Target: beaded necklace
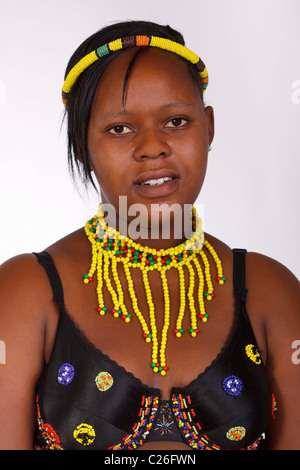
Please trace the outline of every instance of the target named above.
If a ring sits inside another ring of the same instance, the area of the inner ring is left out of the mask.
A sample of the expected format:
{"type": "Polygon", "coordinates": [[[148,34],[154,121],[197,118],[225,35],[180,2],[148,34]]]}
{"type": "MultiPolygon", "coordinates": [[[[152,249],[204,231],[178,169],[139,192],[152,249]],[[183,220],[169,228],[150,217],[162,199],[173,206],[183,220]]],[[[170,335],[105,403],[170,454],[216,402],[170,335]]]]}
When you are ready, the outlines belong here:
{"type": "Polygon", "coordinates": [[[190,327],[189,332],[192,337],[196,337],[199,332],[197,318],[205,323],[208,319],[208,315],[205,310],[205,300],[210,301],[215,297],[214,289],[211,277],[209,260],[205,252],[212,257],[217,269],[217,281],[221,286],[226,280],[223,274],[222,264],[214,248],[205,240],[201,220],[198,216],[195,207],[192,208],[193,228],[191,237],[176,247],[158,250],[140,245],[106,224],[100,203],[97,215],[87,221],[85,228],[86,234],[92,245],[92,260],[89,272],[83,276],[83,281],[86,285],[93,281],[93,277],[96,272],[97,284],[98,312],[102,317],[108,310],[104,303],[103,288],[105,284],[111,296],[113,307],[111,312],[114,317],[119,317],[127,323],[131,322],[131,317],[127,309],[123,289],[118,275],[117,264],[122,263],[127,282],[133,310],[141,325],[143,339],[148,343],[152,343],[151,366],[153,371],[165,375],[168,369],[166,361],[166,353],[168,333],[170,322],[170,296],[167,278],[167,271],[175,268],[178,272],[180,303],[174,334],[180,338],[184,332],[182,327],[187,301],[189,306],[190,314],[190,327]],[[157,270],[160,274],[164,298],[164,317],[162,330],[159,336],[156,323],[155,308],[148,276],[149,271],[157,270]],[[149,312],[147,323],[145,315],[140,311],[130,269],[141,269],[149,312]],[[196,272],[199,280],[198,289],[198,314],[194,298],[195,276],[196,272]],[[186,287],[184,273],[184,267],[188,269],[189,283],[186,287]],[[200,263],[197,255],[199,254],[204,266],[204,275],[200,263]],[[115,283],[114,289],[109,275],[110,269],[115,283]],[[207,289],[205,293],[205,284],[207,289]]]}

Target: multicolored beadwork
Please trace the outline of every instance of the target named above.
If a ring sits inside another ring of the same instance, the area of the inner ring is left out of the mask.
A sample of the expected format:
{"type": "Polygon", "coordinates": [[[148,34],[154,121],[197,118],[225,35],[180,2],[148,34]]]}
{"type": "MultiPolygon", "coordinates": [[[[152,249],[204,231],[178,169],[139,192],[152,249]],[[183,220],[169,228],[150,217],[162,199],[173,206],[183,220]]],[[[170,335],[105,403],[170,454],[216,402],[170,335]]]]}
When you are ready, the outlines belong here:
{"type": "Polygon", "coordinates": [[[245,437],[246,433],[246,431],[244,427],[240,426],[236,426],[229,429],[226,434],[227,439],[231,440],[232,441],[240,441],[245,437]]]}
{"type": "MultiPolygon", "coordinates": [[[[173,412],[179,428],[187,443],[192,449],[199,450],[224,450],[226,449],[212,442],[208,435],[204,433],[200,423],[196,421],[196,414],[193,408],[190,396],[184,396],[180,393],[172,395],[173,412]]],[[[227,431],[226,436],[229,440],[238,441],[244,438],[246,431],[244,427],[236,426],[227,431]]],[[[256,450],[264,436],[262,435],[253,443],[249,446],[245,447],[245,450],[256,450]]]]}
{"type": "Polygon", "coordinates": [[[121,442],[113,445],[108,448],[110,450],[134,450],[143,445],[152,428],[158,408],[159,398],[156,396],[144,396],[143,394],[142,398],[141,405],[138,416],[139,416],[139,421],[136,423],[134,425],[131,433],[124,436],[121,442]]]}
{"type": "Polygon", "coordinates": [[[95,381],[96,385],[98,389],[98,390],[103,392],[109,390],[112,386],[114,382],[113,377],[107,372],[101,372],[96,376],[95,381]]]}
{"type": "Polygon", "coordinates": [[[261,364],[262,361],[261,356],[261,352],[258,348],[258,347],[252,344],[248,344],[245,348],[246,353],[249,359],[253,362],[258,365],[261,364]]]}
{"type": "Polygon", "coordinates": [[[229,395],[233,396],[237,396],[241,393],[242,389],[242,383],[241,379],[240,379],[234,375],[228,376],[230,377],[225,378],[222,385],[223,385],[223,390],[229,395]]]}
{"type": "Polygon", "coordinates": [[[84,423],[79,424],[74,431],[73,435],[76,440],[76,441],[85,446],[87,446],[91,445],[94,441],[96,436],[94,428],[91,425],[84,423]]]}
{"type": "Polygon", "coordinates": [[[275,419],[276,417],[277,407],[277,403],[275,394],[272,394],[271,399],[271,413],[272,419],[275,419]]]}
{"type": "Polygon", "coordinates": [[[154,36],[139,35],[137,36],[133,36],[120,38],[103,45],[85,56],[71,69],[66,78],[63,86],[62,95],[62,99],[65,106],[66,106],[69,94],[74,84],[80,75],[91,65],[98,60],[112,52],[132,47],[154,47],[171,52],[181,57],[194,65],[200,75],[203,86],[203,93],[208,85],[208,74],[205,65],[197,55],[184,46],[171,40],[154,36]]]}
{"type": "Polygon", "coordinates": [[[37,395],[36,400],[36,402],[37,416],[36,416],[38,428],[45,443],[45,447],[41,448],[40,446],[40,450],[63,450],[60,439],[58,435],[54,429],[49,423],[45,423],[42,418],[41,415],[39,403],[39,398],[37,395]]]}
{"type": "Polygon", "coordinates": [[[74,377],[74,368],[71,364],[67,363],[65,363],[59,368],[58,375],[58,383],[62,384],[63,385],[69,385],[72,381],[74,377]]]}
{"type": "Polygon", "coordinates": [[[210,265],[207,255],[206,250],[215,263],[217,271],[217,281],[221,286],[226,279],[223,274],[222,264],[215,250],[204,238],[201,221],[193,207],[193,229],[191,237],[181,244],[173,248],[162,250],[151,249],[136,243],[128,237],[123,236],[116,230],[106,225],[100,203],[97,216],[89,220],[85,227],[86,233],[92,245],[92,260],[89,272],[83,276],[83,281],[86,285],[93,281],[93,275],[97,275],[97,289],[98,305],[97,310],[100,315],[105,315],[108,309],[104,303],[103,290],[105,284],[111,296],[113,307],[110,311],[114,317],[123,319],[128,324],[131,320],[131,315],[128,311],[122,286],[120,281],[117,267],[118,263],[123,266],[133,310],[142,327],[142,336],[145,341],[152,344],[151,366],[153,371],[165,375],[168,369],[166,361],[166,353],[168,332],[170,324],[170,295],[167,278],[167,270],[174,268],[178,271],[179,279],[180,305],[174,332],[177,337],[181,337],[184,332],[182,324],[187,304],[190,309],[191,319],[189,332],[192,337],[196,337],[199,332],[197,317],[203,322],[207,322],[208,316],[205,309],[205,301],[211,301],[215,294],[210,272],[210,265]],[[164,299],[164,321],[161,336],[158,332],[155,313],[155,307],[148,277],[148,273],[156,269],[160,274],[164,299]],[[141,270],[149,312],[148,322],[139,307],[131,272],[135,267],[141,270]],[[198,308],[195,302],[194,298],[195,278],[198,273],[198,308]],[[189,279],[188,288],[185,284],[184,267],[188,270],[189,279]],[[203,274],[199,259],[204,263],[204,273],[203,274]],[[110,270],[112,275],[115,286],[111,283],[110,270]],[[208,288],[205,294],[205,284],[208,288]]]}
{"type": "Polygon", "coordinates": [[[156,420],[156,426],[154,430],[159,432],[161,436],[166,436],[173,433],[174,420],[172,412],[170,406],[169,402],[166,402],[161,405],[159,410],[159,414],[156,420]]]}

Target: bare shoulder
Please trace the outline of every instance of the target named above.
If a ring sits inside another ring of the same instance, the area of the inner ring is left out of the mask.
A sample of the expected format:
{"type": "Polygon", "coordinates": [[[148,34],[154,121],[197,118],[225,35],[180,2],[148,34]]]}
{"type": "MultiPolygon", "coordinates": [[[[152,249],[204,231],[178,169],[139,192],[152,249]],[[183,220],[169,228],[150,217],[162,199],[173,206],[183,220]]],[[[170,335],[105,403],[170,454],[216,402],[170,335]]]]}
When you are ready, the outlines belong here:
{"type": "Polygon", "coordinates": [[[259,253],[249,252],[247,255],[247,286],[250,292],[253,291],[255,294],[255,302],[263,315],[265,315],[266,323],[271,324],[275,318],[280,322],[285,321],[289,318],[293,318],[300,320],[300,283],[296,276],[285,266],[274,259],[259,253]]]}
{"type": "Polygon", "coordinates": [[[52,297],[51,288],[44,270],[40,265],[34,254],[22,254],[9,259],[0,266],[0,323],[1,339],[7,343],[11,358],[12,354],[17,358],[18,354],[21,354],[21,349],[25,352],[28,348],[28,354],[32,353],[31,348],[36,347],[34,360],[32,360],[32,366],[35,363],[37,369],[42,367],[43,357],[43,345],[48,311],[52,301],[52,297]]]}
{"type": "Polygon", "coordinates": [[[51,295],[47,282],[35,256],[31,254],[23,254],[10,259],[1,265],[0,270],[0,338],[5,346],[5,364],[0,366],[0,413],[2,425],[0,431],[0,449],[30,449],[32,445],[34,402],[34,396],[36,385],[44,366],[44,343],[47,313],[47,308],[51,301],[51,295]]]}
{"type": "Polygon", "coordinates": [[[218,254],[220,258],[221,258],[223,263],[231,263],[233,258],[232,250],[230,246],[220,239],[210,234],[206,233],[205,234],[205,240],[209,242],[213,247],[218,254]]]}
{"type": "MultiPolygon", "coordinates": [[[[30,449],[32,445],[32,440],[34,421],[34,410],[36,386],[44,368],[55,337],[56,328],[59,316],[59,310],[53,299],[53,292],[46,272],[34,254],[29,253],[16,256],[3,263],[0,267],[0,340],[5,344],[6,358],[5,366],[0,365],[0,413],[2,426],[0,426],[0,449],[30,449]]],[[[80,256],[80,236],[72,234],[44,249],[65,265],[71,259],[76,260],[76,256],[80,256]]]]}
{"type": "Polygon", "coordinates": [[[38,304],[40,300],[49,297],[48,283],[46,282],[46,278],[36,256],[28,253],[15,256],[4,262],[0,267],[0,293],[2,298],[10,299],[10,304],[16,297],[22,299],[22,305],[28,301],[38,304]]]}
{"type": "Polygon", "coordinates": [[[299,361],[295,360],[300,355],[293,349],[299,345],[300,335],[300,283],[294,274],[286,267],[277,261],[261,254],[250,253],[247,257],[247,272],[249,293],[253,290],[253,296],[249,295],[250,308],[258,311],[264,325],[267,348],[267,355],[266,370],[269,380],[271,389],[276,398],[277,415],[275,420],[271,419],[267,432],[267,449],[299,449],[300,411],[299,389],[300,385],[299,361]]]}

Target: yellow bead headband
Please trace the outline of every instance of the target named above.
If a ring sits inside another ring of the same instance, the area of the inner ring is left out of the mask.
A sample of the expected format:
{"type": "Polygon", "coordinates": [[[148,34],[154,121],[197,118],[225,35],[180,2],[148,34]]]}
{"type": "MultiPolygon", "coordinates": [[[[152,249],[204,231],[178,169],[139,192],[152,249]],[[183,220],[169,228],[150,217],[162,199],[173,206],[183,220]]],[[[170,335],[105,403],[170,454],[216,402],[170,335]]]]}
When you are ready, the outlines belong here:
{"type": "Polygon", "coordinates": [[[208,85],[208,74],[205,65],[197,55],[184,46],[171,40],[154,36],[147,36],[142,35],[138,36],[124,37],[110,42],[96,49],[85,56],[71,69],[66,78],[63,86],[62,95],[62,99],[65,106],[67,105],[68,95],[76,81],[83,71],[99,59],[113,52],[127,48],[137,46],[137,47],[144,46],[156,47],[176,54],[193,64],[199,72],[203,86],[203,93],[208,85]]]}

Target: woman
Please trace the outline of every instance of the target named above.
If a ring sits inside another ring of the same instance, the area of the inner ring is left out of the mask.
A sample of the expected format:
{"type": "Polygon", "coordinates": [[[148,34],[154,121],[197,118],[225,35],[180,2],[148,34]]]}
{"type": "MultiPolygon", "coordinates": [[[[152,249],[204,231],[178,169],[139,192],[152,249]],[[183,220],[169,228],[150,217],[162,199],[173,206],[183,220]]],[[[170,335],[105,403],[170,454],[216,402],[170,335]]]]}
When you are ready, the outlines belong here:
{"type": "Polygon", "coordinates": [[[2,449],[31,449],[34,441],[35,448],[68,449],[255,449],[260,447],[266,432],[266,449],[299,449],[299,371],[291,359],[291,345],[299,335],[299,283],[287,269],[272,259],[242,250],[233,251],[221,241],[202,231],[198,215],[191,207],[196,201],[205,177],[209,147],[214,137],[213,109],[202,101],[208,81],[207,71],[201,59],[183,47],[183,36],[170,28],[146,22],[126,22],[107,27],[87,39],[76,51],[68,64],[63,92],[68,122],[69,160],[72,169],[78,168],[84,181],[99,184],[102,204],[86,226],[60,240],[39,254],[24,254],[7,261],[1,268],[1,339],[5,341],[7,356],[6,366],[1,366],[0,445],[2,449]]]}

